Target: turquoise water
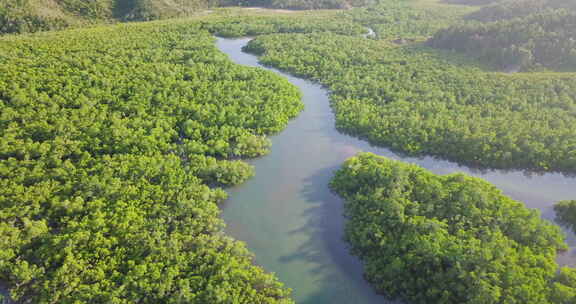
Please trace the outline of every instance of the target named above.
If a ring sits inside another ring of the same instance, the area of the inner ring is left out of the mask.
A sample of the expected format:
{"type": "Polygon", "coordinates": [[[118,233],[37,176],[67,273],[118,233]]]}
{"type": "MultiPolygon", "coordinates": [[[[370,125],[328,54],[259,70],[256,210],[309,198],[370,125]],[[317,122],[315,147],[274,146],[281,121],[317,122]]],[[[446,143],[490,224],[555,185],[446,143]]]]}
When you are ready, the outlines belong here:
{"type": "MultiPolygon", "coordinates": [[[[576,179],[557,174],[529,176],[521,172],[488,171],[482,172],[430,157],[418,158],[404,158],[384,148],[373,147],[365,142],[337,132],[334,126],[334,117],[329,106],[328,92],[319,85],[270,69],[284,76],[302,91],[305,110],[280,134],[272,138],[273,145],[270,155],[251,161],[256,169],[256,176],[240,186],[229,191],[230,199],[224,204],[223,213],[229,235],[245,242],[256,257],[255,262],[276,275],[289,287],[294,290],[293,295],[296,302],[305,304],[372,303],[386,303],[383,297],[376,295],[362,277],[361,265],[357,259],[349,254],[346,243],[342,241],[343,230],[342,201],[329,192],[327,185],[333,173],[345,159],[361,151],[367,151],[388,157],[418,164],[439,174],[462,172],[481,177],[494,184],[516,200],[524,201],[528,207],[540,209],[544,218],[552,220],[554,216],[552,205],[559,200],[576,199],[576,179]]],[[[219,39],[217,43],[218,48],[238,64],[268,68],[260,66],[256,57],[240,50],[250,39],[219,39]]],[[[576,253],[573,249],[559,257],[559,262],[564,265],[576,262],[576,253]]],[[[568,241],[573,248],[576,243],[575,236],[570,233],[568,241]]]]}

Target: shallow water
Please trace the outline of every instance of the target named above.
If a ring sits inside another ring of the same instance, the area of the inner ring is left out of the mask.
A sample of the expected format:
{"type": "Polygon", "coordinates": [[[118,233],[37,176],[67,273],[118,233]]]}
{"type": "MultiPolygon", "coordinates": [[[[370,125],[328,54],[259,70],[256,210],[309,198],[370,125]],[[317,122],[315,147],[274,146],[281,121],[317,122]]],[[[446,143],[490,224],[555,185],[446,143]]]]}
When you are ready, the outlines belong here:
{"type": "MultiPolygon", "coordinates": [[[[344,221],[342,215],[342,201],[330,193],[327,186],[333,173],[345,159],[361,151],[366,151],[416,164],[439,174],[462,172],[483,178],[497,186],[514,199],[525,202],[528,207],[540,209],[544,218],[552,220],[554,216],[553,204],[559,200],[576,199],[576,179],[557,174],[550,174],[529,176],[519,171],[497,171],[481,172],[449,162],[428,157],[420,158],[408,158],[402,157],[384,148],[373,147],[364,141],[339,133],[335,128],[334,117],[329,106],[328,91],[319,85],[260,65],[256,57],[240,50],[250,39],[217,39],[217,47],[238,64],[261,67],[281,74],[302,91],[305,109],[297,119],[293,120],[283,132],[272,138],[273,145],[270,155],[251,161],[256,169],[256,176],[240,186],[230,190],[230,199],[224,204],[223,213],[229,235],[245,242],[256,257],[256,262],[270,272],[274,272],[287,286],[294,289],[293,296],[298,303],[310,304],[367,303],[386,303],[383,297],[376,295],[362,277],[361,265],[357,259],[349,254],[346,243],[342,241],[344,221]]],[[[570,233],[567,240],[572,249],[559,257],[559,262],[564,265],[576,263],[576,238],[570,233]]]]}

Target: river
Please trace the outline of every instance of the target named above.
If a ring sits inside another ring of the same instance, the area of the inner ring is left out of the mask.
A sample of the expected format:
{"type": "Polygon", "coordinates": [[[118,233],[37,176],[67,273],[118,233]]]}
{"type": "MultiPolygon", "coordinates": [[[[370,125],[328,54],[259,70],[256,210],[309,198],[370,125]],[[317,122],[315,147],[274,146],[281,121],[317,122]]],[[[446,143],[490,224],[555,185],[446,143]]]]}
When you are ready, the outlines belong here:
{"type": "MultiPolygon", "coordinates": [[[[319,85],[260,65],[256,57],[240,50],[250,39],[217,39],[217,47],[238,64],[271,70],[285,77],[302,91],[305,110],[278,135],[271,138],[273,143],[271,153],[263,157],[249,161],[255,166],[256,176],[240,186],[229,190],[230,198],[224,205],[222,215],[227,225],[227,232],[232,236],[247,243],[248,248],[255,254],[255,262],[270,272],[276,273],[280,280],[293,290],[293,297],[298,303],[311,304],[387,303],[383,297],[376,295],[362,277],[361,263],[348,253],[347,244],[342,240],[344,221],[342,214],[342,201],[329,192],[327,185],[334,171],[348,158],[361,151],[367,151],[392,158],[417,164],[439,174],[463,172],[480,177],[494,184],[514,199],[525,202],[528,207],[541,210],[543,217],[550,220],[554,219],[553,204],[559,200],[576,199],[576,179],[566,177],[560,174],[528,175],[519,171],[478,171],[450,162],[427,157],[419,158],[408,158],[402,157],[384,148],[373,147],[364,141],[339,133],[335,128],[334,116],[329,105],[328,91],[319,85]]],[[[559,257],[558,262],[563,265],[573,265],[576,261],[576,237],[567,232],[570,250],[559,257]]]]}

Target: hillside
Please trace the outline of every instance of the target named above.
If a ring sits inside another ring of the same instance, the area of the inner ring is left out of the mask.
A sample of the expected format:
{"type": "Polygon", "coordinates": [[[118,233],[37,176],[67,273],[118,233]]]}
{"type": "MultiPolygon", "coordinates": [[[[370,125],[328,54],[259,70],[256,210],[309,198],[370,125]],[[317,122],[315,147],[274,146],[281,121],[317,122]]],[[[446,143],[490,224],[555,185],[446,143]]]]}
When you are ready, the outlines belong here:
{"type": "Polygon", "coordinates": [[[13,1],[4,1],[0,3],[0,33],[17,33],[34,32],[88,24],[132,20],[148,20],[168,18],[189,15],[200,9],[210,6],[213,1],[207,0],[97,0],[90,1],[73,0],[17,0],[13,1]]]}
{"type": "Polygon", "coordinates": [[[563,0],[506,0],[502,1],[494,1],[493,5],[486,6],[477,11],[470,14],[465,19],[485,22],[489,22],[517,18],[522,18],[548,10],[553,10],[564,9],[574,11],[576,10],[576,2],[563,0]]]}
{"type": "Polygon", "coordinates": [[[110,23],[126,21],[146,21],[190,16],[210,7],[221,6],[232,6],[261,7],[279,9],[304,10],[327,9],[344,9],[361,6],[366,6],[377,2],[373,0],[262,0],[250,1],[228,0],[95,0],[91,1],[75,0],[16,0],[14,1],[0,3],[0,34],[13,33],[25,33],[61,29],[69,27],[77,27],[91,24],[110,23]]]}
{"type": "Polygon", "coordinates": [[[466,17],[467,22],[463,24],[458,24],[436,33],[429,42],[431,46],[461,52],[478,59],[497,68],[509,71],[519,71],[540,70],[544,69],[562,71],[576,71],[576,2],[553,0],[511,0],[501,2],[495,5],[482,8],[466,17]]]}
{"type": "Polygon", "coordinates": [[[376,0],[224,0],[220,2],[224,5],[251,6],[257,6],[270,8],[289,9],[303,10],[312,9],[344,9],[353,7],[364,6],[376,3],[376,0]]]}

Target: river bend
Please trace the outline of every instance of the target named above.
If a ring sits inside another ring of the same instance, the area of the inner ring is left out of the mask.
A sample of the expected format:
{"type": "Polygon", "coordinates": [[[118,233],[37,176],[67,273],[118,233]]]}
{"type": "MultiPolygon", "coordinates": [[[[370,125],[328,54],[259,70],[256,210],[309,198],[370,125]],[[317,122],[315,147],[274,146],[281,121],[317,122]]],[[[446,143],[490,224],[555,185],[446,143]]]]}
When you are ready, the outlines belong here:
{"type": "MultiPolygon", "coordinates": [[[[514,199],[525,202],[528,207],[541,210],[543,217],[550,220],[554,219],[553,204],[559,200],[576,199],[576,179],[557,174],[550,174],[529,176],[519,171],[494,171],[480,172],[457,164],[428,157],[418,158],[404,158],[385,148],[372,147],[364,141],[339,133],[335,128],[334,116],[329,105],[328,91],[319,85],[260,65],[256,56],[244,53],[240,50],[250,39],[227,39],[217,38],[217,47],[238,64],[271,70],[285,77],[302,91],[305,110],[278,135],[271,138],[273,143],[271,153],[263,157],[249,161],[255,166],[256,176],[240,186],[229,190],[230,198],[224,205],[223,218],[227,224],[227,232],[236,239],[246,242],[248,247],[255,255],[255,262],[264,267],[266,271],[273,272],[289,287],[293,289],[293,296],[297,303],[314,304],[386,303],[383,297],[376,295],[363,279],[360,261],[348,253],[347,244],[342,240],[344,223],[342,215],[342,201],[328,191],[328,183],[334,171],[348,158],[361,151],[366,151],[396,159],[417,164],[439,174],[463,172],[480,177],[494,184],[514,199]]],[[[576,238],[570,233],[567,240],[572,249],[559,257],[559,263],[564,265],[576,263],[576,238]]]]}

